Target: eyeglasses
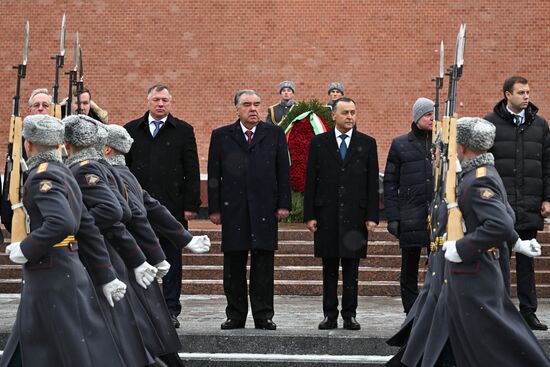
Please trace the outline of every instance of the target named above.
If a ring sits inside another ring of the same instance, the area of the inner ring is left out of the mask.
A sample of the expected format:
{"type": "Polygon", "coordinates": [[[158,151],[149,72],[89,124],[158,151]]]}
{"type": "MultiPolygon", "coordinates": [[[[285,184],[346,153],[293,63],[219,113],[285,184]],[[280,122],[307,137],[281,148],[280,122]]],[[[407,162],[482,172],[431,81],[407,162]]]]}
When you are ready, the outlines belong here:
{"type": "Polygon", "coordinates": [[[50,104],[46,102],[43,102],[41,103],[38,102],[33,104],[32,103],[31,108],[37,109],[41,107],[45,108],[49,108],[50,106],[50,104]]]}

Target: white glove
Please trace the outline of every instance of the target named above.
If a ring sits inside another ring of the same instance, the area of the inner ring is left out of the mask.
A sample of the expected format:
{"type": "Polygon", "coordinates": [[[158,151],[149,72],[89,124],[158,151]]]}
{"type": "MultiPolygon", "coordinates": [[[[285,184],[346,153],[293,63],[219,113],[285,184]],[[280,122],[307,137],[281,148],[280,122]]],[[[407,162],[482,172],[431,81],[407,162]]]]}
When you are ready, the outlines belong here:
{"type": "Polygon", "coordinates": [[[188,243],[190,244],[184,247],[193,253],[204,253],[209,252],[211,244],[209,237],[206,235],[202,235],[204,236],[193,236],[192,240],[188,243]]]}
{"type": "Polygon", "coordinates": [[[518,239],[515,244],[513,248],[514,252],[520,253],[529,257],[536,257],[541,255],[541,246],[536,239],[524,240],[518,239]]]}
{"type": "Polygon", "coordinates": [[[103,293],[107,300],[107,301],[111,307],[114,307],[114,302],[120,301],[124,296],[126,292],[126,288],[127,288],[126,284],[116,278],[110,282],[103,285],[102,288],[103,293]]]}
{"type": "Polygon", "coordinates": [[[6,247],[6,254],[9,255],[10,260],[15,263],[20,264],[24,264],[28,262],[28,260],[24,255],[20,247],[20,242],[16,242],[12,243],[6,247]]]}
{"type": "Polygon", "coordinates": [[[138,285],[145,289],[153,282],[157,273],[157,269],[148,263],[144,261],[141,265],[134,269],[135,278],[138,285]]]}
{"type": "Polygon", "coordinates": [[[168,273],[171,266],[166,260],[163,260],[163,261],[155,265],[158,271],[156,275],[157,279],[159,279],[159,280],[165,276],[168,273]]]}
{"type": "Polygon", "coordinates": [[[462,261],[459,254],[458,253],[456,247],[456,241],[445,241],[442,248],[445,253],[445,258],[449,261],[455,263],[461,263],[462,261]]]}

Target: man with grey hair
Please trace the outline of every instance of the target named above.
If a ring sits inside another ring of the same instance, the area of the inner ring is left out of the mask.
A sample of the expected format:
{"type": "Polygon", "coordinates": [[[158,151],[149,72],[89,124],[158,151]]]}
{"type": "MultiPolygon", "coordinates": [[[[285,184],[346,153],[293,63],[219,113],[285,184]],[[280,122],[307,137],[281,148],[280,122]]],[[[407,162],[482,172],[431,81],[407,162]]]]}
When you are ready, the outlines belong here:
{"type": "Polygon", "coordinates": [[[261,122],[259,116],[260,97],[255,90],[241,90],[236,93],[234,100],[238,118],[236,122],[214,130],[211,137],[208,160],[208,206],[211,222],[222,226],[222,240],[221,249],[224,254],[223,282],[227,303],[226,312],[227,320],[220,325],[222,329],[244,328],[248,312],[248,303],[246,269],[249,251],[251,259],[250,280],[250,300],[256,329],[276,330],[276,325],[272,320],[274,313],[273,305],[274,283],[274,252],[277,248],[277,236],[278,222],[286,218],[291,207],[289,163],[287,143],[283,130],[278,126],[261,122]]]}
{"type": "Polygon", "coordinates": [[[487,152],[493,145],[495,134],[495,125],[483,119],[465,117],[457,121],[457,155],[462,167],[460,182],[457,192],[457,203],[463,216],[464,236],[456,241],[445,241],[443,248],[446,260],[445,279],[435,312],[430,333],[422,362],[423,366],[441,365],[442,357],[448,362],[453,358],[457,366],[550,366],[550,361],[539,343],[511,301],[509,290],[509,267],[501,267],[508,258],[508,248],[531,257],[540,255],[540,245],[534,240],[521,240],[514,228],[515,215],[507,200],[506,190],[494,164],[493,154],[487,152]],[[447,340],[450,346],[449,350],[443,347],[447,340]]]}
{"type": "Polygon", "coordinates": [[[278,89],[281,99],[279,103],[269,107],[268,112],[266,119],[266,123],[280,124],[283,119],[292,109],[296,104],[296,103],[293,99],[296,88],[294,82],[290,81],[283,81],[278,85],[278,89]]]}
{"type": "MultiPolygon", "coordinates": [[[[138,180],[142,187],[169,210],[176,219],[186,228],[189,220],[197,215],[200,205],[200,173],[196,141],[193,127],[188,123],[175,117],[170,113],[172,105],[172,93],[167,86],[160,84],[154,84],[147,92],[147,101],[148,111],[141,117],[128,123],[124,126],[134,141],[130,150],[125,156],[127,165],[138,180]]],[[[181,293],[182,271],[182,257],[181,248],[175,248],[168,239],[161,235],[159,239],[167,261],[171,265],[168,273],[163,279],[163,289],[165,299],[172,316],[175,327],[179,327],[179,322],[177,318],[181,311],[180,297],[181,293]]]]}
{"type": "Polygon", "coordinates": [[[28,115],[43,114],[50,114],[50,107],[52,102],[52,98],[49,93],[47,88],[39,88],[32,91],[28,103],[28,115]]]}

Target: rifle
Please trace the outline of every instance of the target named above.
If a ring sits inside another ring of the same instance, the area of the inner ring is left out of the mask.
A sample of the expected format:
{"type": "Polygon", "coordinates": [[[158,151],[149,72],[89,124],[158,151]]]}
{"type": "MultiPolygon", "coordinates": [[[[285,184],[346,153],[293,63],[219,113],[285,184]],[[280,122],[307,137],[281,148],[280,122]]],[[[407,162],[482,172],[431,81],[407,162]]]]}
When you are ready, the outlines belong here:
{"type": "Polygon", "coordinates": [[[21,80],[25,78],[26,74],[26,67],[28,58],[29,26],[28,20],[25,28],[24,41],[23,62],[17,66],[12,67],[17,70],[16,92],[13,98],[13,109],[10,121],[10,127],[8,141],[8,153],[6,158],[7,166],[7,177],[5,177],[4,196],[7,191],[7,197],[11,203],[11,207],[13,211],[11,233],[11,242],[17,242],[21,241],[26,237],[28,230],[27,216],[25,211],[21,202],[21,191],[23,180],[22,172],[24,165],[24,161],[22,158],[22,121],[19,108],[21,80]]]}
{"type": "MultiPolygon", "coordinates": [[[[74,64],[73,69],[69,73],[69,81],[68,96],[66,110],[66,116],[72,115],[72,98],[73,86],[76,86],[77,82],[77,71],[79,63],[78,59],[79,57],[79,37],[78,32],[76,34],[74,52],[74,64]]],[[[80,103],[77,104],[80,106],[80,103]]]]}
{"type": "Polygon", "coordinates": [[[66,20],[66,15],[64,14],[62,19],[60,41],[60,50],[59,54],[51,58],[56,61],[55,78],[54,85],[52,89],[52,104],[50,108],[50,115],[59,119],[63,118],[62,117],[61,108],[58,97],[59,91],[59,77],[60,69],[62,69],[64,64],[65,44],[66,20]]]}
{"type": "Polygon", "coordinates": [[[431,80],[435,82],[435,93],[434,116],[435,117],[432,130],[432,143],[431,150],[432,170],[432,174],[434,181],[434,194],[439,190],[439,184],[440,171],[435,163],[439,162],[438,156],[438,146],[440,145],[442,132],[441,131],[441,123],[439,119],[440,93],[443,86],[444,72],[444,44],[441,40],[440,49],[440,67],[439,74],[440,75],[431,80]]]}
{"type": "Polygon", "coordinates": [[[80,98],[84,88],[84,82],[83,65],[82,50],[79,43],[78,47],[79,55],[79,66],[78,70],[79,74],[79,78],[77,82],[76,81],[77,103],[77,114],[82,114],[80,98]]]}
{"type": "Polygon", "coordinates": [[[456,191],[457,181],[456,164],[457,160],[456,141],[456,126],[457,116],[455,112],[457,84],[462,74],[464,59],[464,49],[466,33],[466,25],[462,24],[458,33],[457,37],[455,57],[455,62],[450,68],[448,73],[449,77],[449,91],[448,98],[446,102],[446,114],[443,120],[444,124],[448,121],[448,141],[446,149],[447,164],[448,166],[445,172],[444,183],[445,181],[445,200],[447,204],[448,211],[447,226],[447,240],[457,240],[463,237],[462,222],[462,215],[456,201],[456,191]]]}

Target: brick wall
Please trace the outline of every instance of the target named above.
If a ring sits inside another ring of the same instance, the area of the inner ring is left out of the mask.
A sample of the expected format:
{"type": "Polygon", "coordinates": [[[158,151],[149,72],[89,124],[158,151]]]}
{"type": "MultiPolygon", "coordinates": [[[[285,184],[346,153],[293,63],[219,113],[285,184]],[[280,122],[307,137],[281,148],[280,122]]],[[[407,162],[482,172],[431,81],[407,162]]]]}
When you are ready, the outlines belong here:
{"type": "MultiPolygon", "coordinates": [[[[58,52],[59,26],[64,11],[68,20],[66,72],[71,64],[74,34],[78,29],[83,50],[87,85],[92,91],[96,101],[110,112],[110,121],[122,124],[144,114],[147,87],[158,81],[172,86],[174,95],[173,114],[194,124],[198,143],[201,172],[205,173],[210,132],[213,128],[232,122],[236,116],[231,97],[240,88],[255,88],[263,95],[263,116],[268,106],[278,100],[276,85],[285,78],[297,82],[297,99],[326,99],[326,86],[331,80],[345,83],[347,95],[357,100],[360,129],[378,140],[380,164],[383,168],[391,139],[409,129],[411,107],[418,96],[434,97],[432,79],[438,69],[438,51],[440,39],[446,43],[446,67],[452,63],[456,36],[460,22],[468,24],[464,74],[458,89],[458,112],[461,116],[486,114],[501,97],[500,89],[504,79],[511,74],[522,74],[530,80],[533,101],[545,117],[550,116],[550,1],[515,2],[467,0],[450,2],[410,0],[366,1],[261,0],[246,2],[233,0],[149,1],[138,0],[131,2],[98,0],[76,1],[42,0],[1,0],[0,8],[0,116],[4,121],[0,128],[0,136],[6,136],[17,73],[10,67],[20,62],[24,22],[29,18],[31,26],[30,50],[27,76],[22,85],[22,110],[24,115],[29,94],[33,88],[53,85],[54,61],[49,58],[58,52]]],[[[61,93],[66,94],[68,79],[63,75],[61,93]]],[[[0,139],[0,150],[5,151],[6,139],[0,139]]]]}

